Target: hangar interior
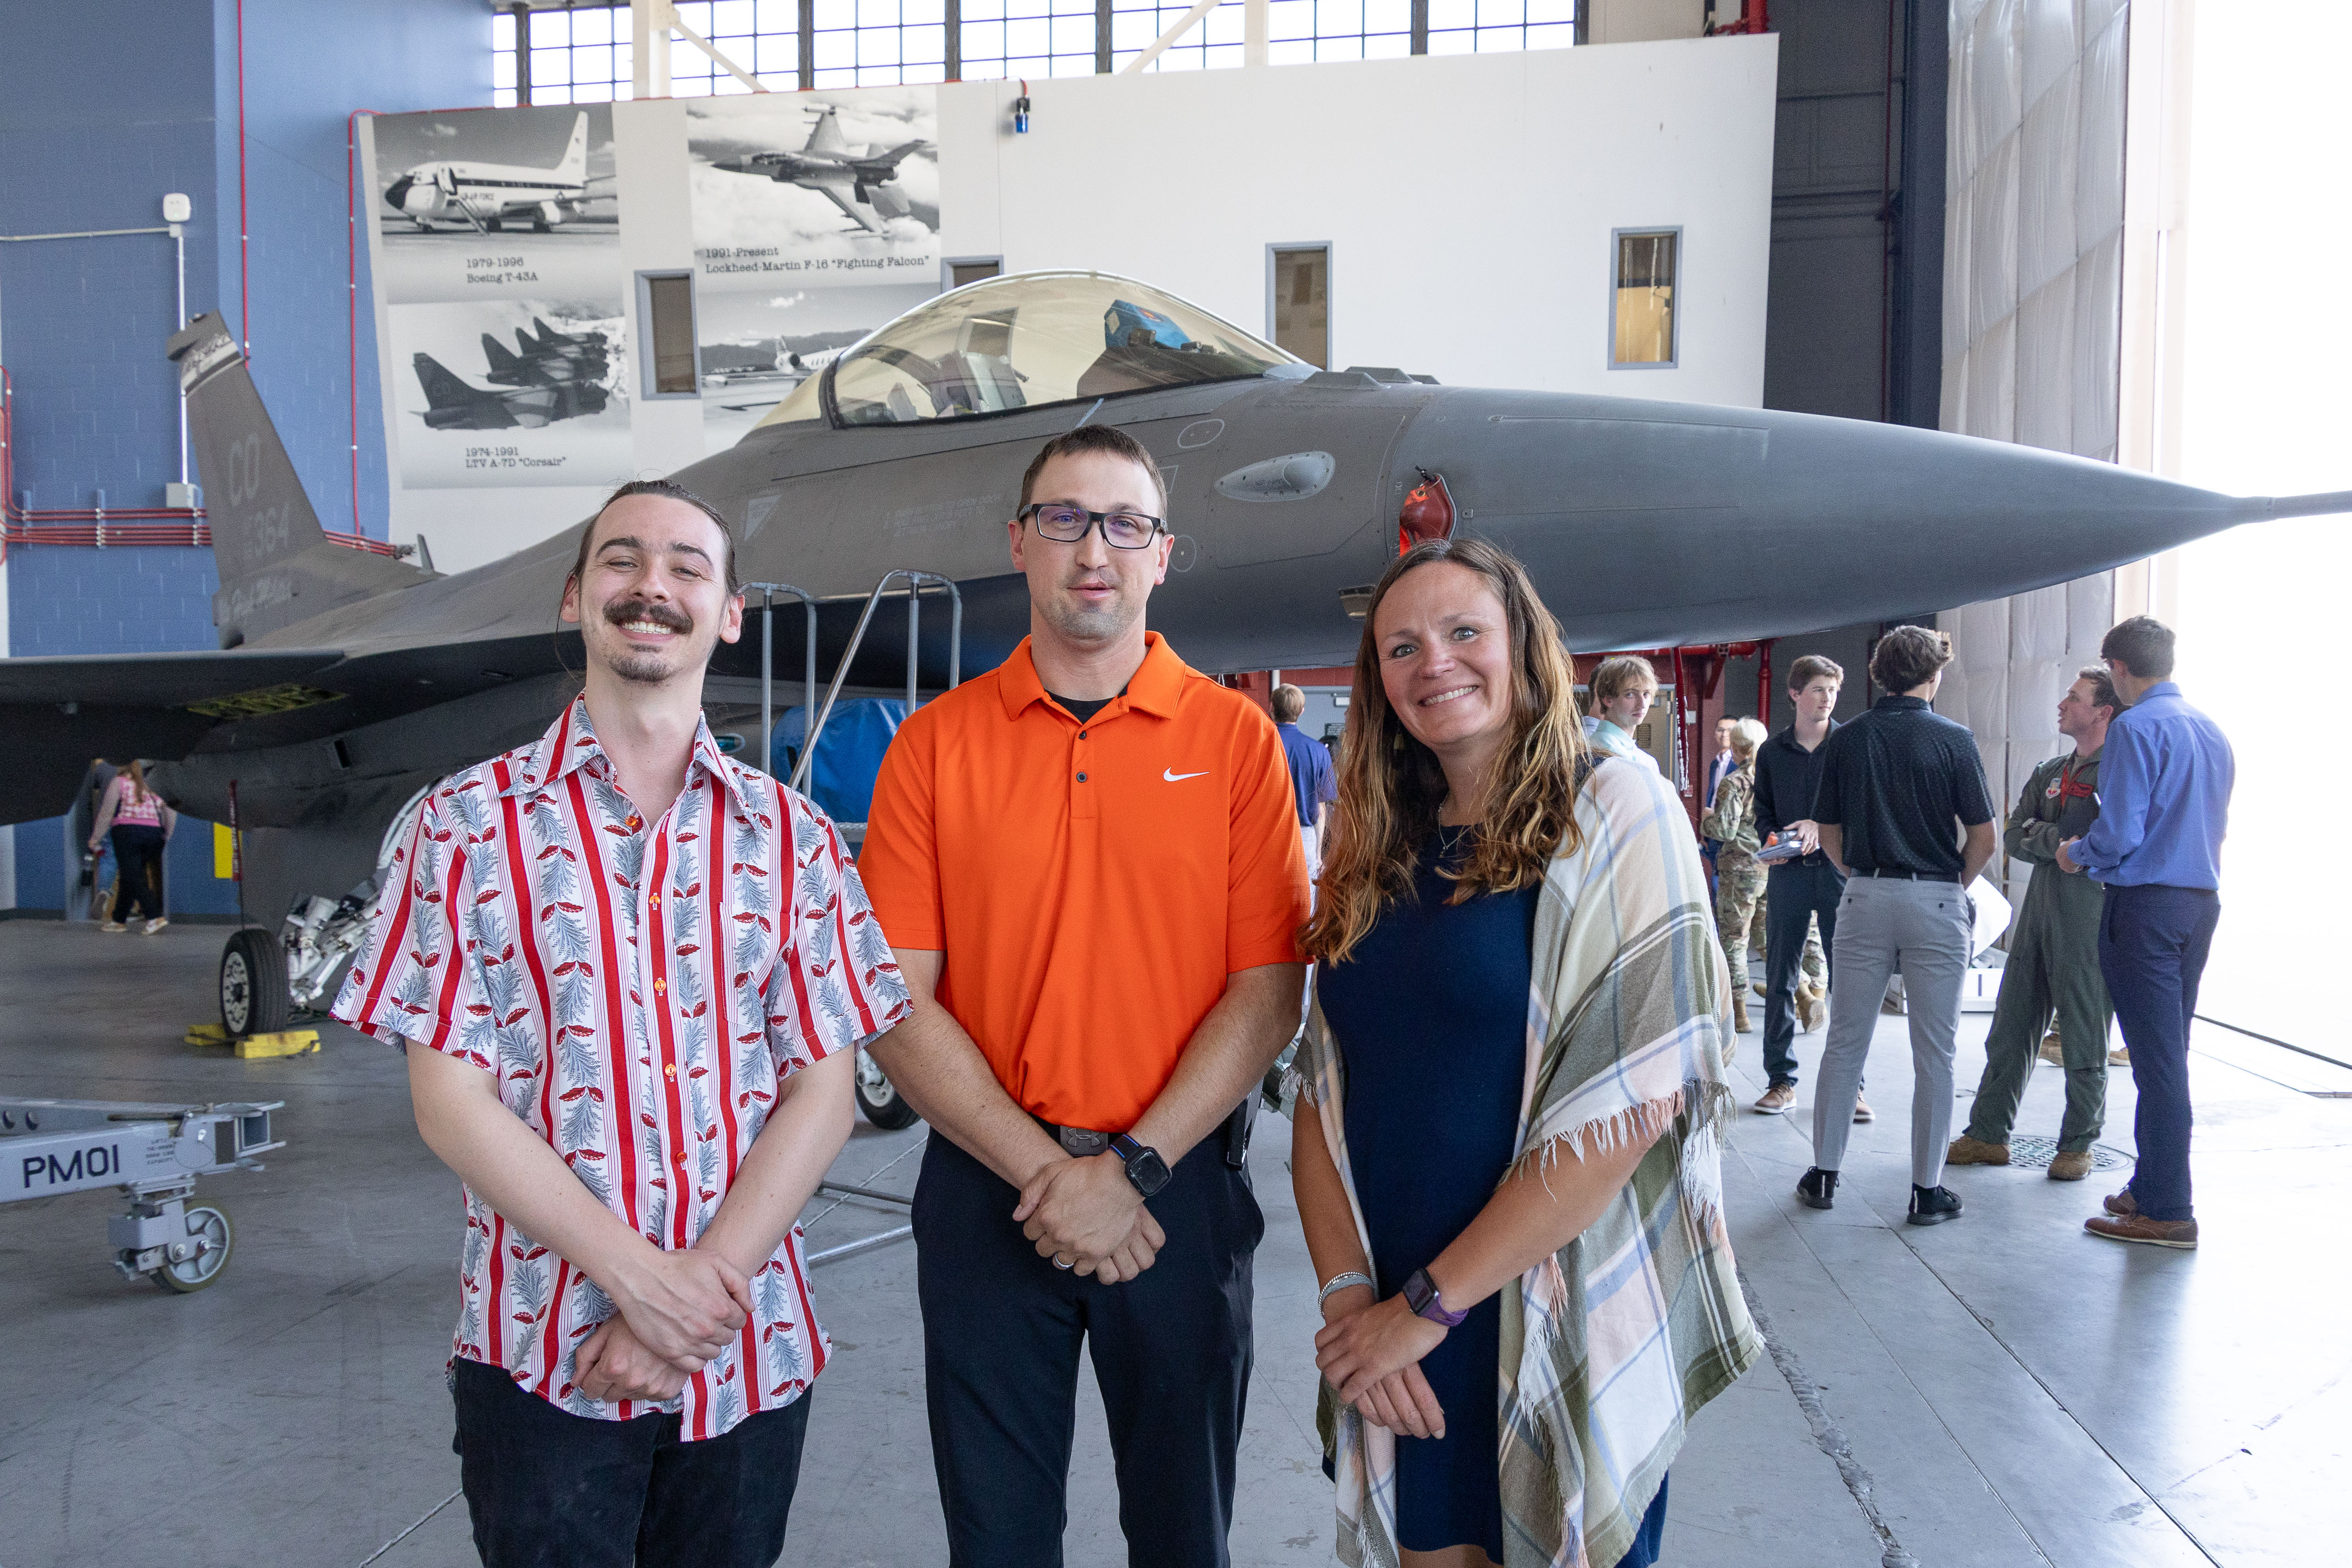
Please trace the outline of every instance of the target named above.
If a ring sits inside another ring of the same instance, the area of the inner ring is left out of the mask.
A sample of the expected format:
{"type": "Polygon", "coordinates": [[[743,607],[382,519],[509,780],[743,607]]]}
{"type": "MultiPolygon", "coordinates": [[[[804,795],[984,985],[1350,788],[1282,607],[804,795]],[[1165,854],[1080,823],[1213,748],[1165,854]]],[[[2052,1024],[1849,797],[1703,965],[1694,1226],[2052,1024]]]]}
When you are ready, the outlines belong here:
{"type": "MultiPolygon", "coordinates": [[[[452,1565],[473,1561],[444,1389],[458,1184],[417,1138],[399,1057],[321,1015],[344,954],[285,940],[363,914],[386,836],[422,780],[541,732],[579,664],[551,614],[579,524],[621,480],[721,471],[758,581],[744,638],[714,666],[708,712],[731,748],[788,774],[815,714],[846,752],[805,781],[856,836],[880,749],[905,709],[1003,660],[1027,622],[999,531],[1022,452],[1134,393],[1173,495],[1202,497],[1162,597],[1178,652],[1255,699],[1299,685],[1310,736],[1343,735],[1362,593],[1416,527],[1407,426],[1456,389],[1498,389],[1447,451],[1443,527],[1517,544],[1538,505],[1462,478],[1507,434],[1534,491],[1627,483],[1571,455],[1595,427],[1642,428],[1645,403],[1753,444],[1758,487],[1803,463],[1804,415],[1980,438],[2237,497],[2339,491],[2352,300],[2307,286],[2352,239],[2352,204],[2313,183],[2347,114],[2302,20],[2171,0],[1244,0],[1204,6],[1078,0],[105,0],[69,8],[0,0],[0,706],[23,752],[0,854],[0,1099],[244,1107],[254,1167],[205,1174],[190,1200],[233,1217],[234,1245],[162,1290],[118,1270],[121,1163],[0,1207],[10,1439],[0,1447],[0,1563],[108,1562],[155,1545],[196,1563],[452,1565]],[[111,856],[85,858],[97,758],[145,758],[183,814],[161,868],[165,929],[101,933],[111,856]],[[440,598],[444,646],[382,624],[336,644],[286,641],[389,586],[440,598]],[[253,508],[327,552],[281,603],[244,593],[253,508]],[[1055,291],[1111,325],[1052,383],[1055,291]],[[2291,330],[2249,302],[2253,277],[2303,278],[2291,330]],[[197,660],[277,651],[267,674],[224,683],[197,660]],[[1314,410],[1386,401],[1346,445],[1314,410]],[[285,1030],[301,1055],[239,1054],[222,1036],[285,1030]],[[242,979],[267,1005],[224,1018],[230,956],[242,979]]],[[[1592,530],[1538,572],[1579,659],[1643,652],[1664,685],[1643,740],[1696,821],[1717,718],[1792,719],[1785,673],[1809,653],[1842,664],[1841,722],[1870,707],[1869,651],[1896,623],[1946,630],[1957,654],[1936,706],[1972,732],[1999,810],[2061,749],[2055,704],[2116,620],[2148,612],[2180,630],[2182,685],[2222,721],[2240,761],[2221,921],[2191,1045],[2203,1256],[2097,1246],[2080,1221],[2132,1162],[2133,1082],[2114,1069],[2089,1186],[2040,1181],[2029,1136],[2056,1128],[2063,1075],[2034,1071],[2014,1169],[1958,1172],[1965,1224],[1903,1227],[1910,1088],[1904,1019],[1881,1017],[1843,1206],[1815,1215],[1790,1193],[1811,1156],[1801,1122],[1746,1114],[1724,1153],[1728,1226],[1769,1355],[1698,1420],[1675,1465],[1664,1563],[2306,1564],[2352,1531],[2342,1263],[2301,1232],[2345,1193],[2352,1053],[2336,1023],[2341,904],[2310,885],[2312,810],[2352,756],[2307,686],[2335,666],[2339,518],[2186,522],[2136,553],[2057,530],[1960,550],[1921,520],[1955,497],[1848,473],[1879,512],[1766,528],[1697,559],[1664,510],[1738,507],[1679,446],[1627,457],[1667,498],[1588,502],[1592,530]]],[[[813,1410],[786,1562],[892,1565],[942,1560],[907,1207],[927,1129],[875,1073],[856,1133],[802,1218],[835,1354],[813,1410]]],[[[1267,1221],[1231,1552],[1237,1564],[1330,1561],[1334,1521],[1315,1420],[1316,1282],[1289,1193],[1289,1124],[1266,1113],[1249,1161],[1267,1221]]],[[[1126,1551],[1097,1395],[1082,1377],[1066,1558],[1112,1563],[1126,1551]]],[[[1980,512],[2017,511],[2079,466],[2033,470],[1980,512]]],[[[1961,1019],[1959,1095],[1977,1082],[1990,1012],[1961,1019]]],[[[1731,1069],[1744,1103],[1767,1087],[1750,1035],[1731,1069]]],[[[1999,856],[1985,874],[2019,903],[2032,867],[1999,856]]]]}

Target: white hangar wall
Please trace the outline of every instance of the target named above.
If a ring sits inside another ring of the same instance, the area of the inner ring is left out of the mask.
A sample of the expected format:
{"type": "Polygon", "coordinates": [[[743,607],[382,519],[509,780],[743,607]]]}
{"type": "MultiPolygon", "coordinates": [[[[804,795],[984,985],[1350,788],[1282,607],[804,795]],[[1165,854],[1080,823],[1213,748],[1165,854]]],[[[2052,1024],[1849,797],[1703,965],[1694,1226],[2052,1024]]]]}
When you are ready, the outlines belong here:
{"type": "Polygon", "coordinates": [[[1003,256],[1007,271],[1070,266],[1130,274],[1171,288],[1253,330],[1266,331],[1268,244],[1330,244],[1332,364],[1391,365],[1450,382],[1759,406],[1762,389],[1778,39],[1759,37],[1131,77],[1065,78],[1031,83],[1032,131],[1009,132],[1015,83],[971,83],[940,91],[944,242],[950,256],[1003,256]],[[1612,228],[1681,226],[1680,363],[1675,369],[1609,369],[1612,228]]]}
{"type": "MultiPolygon", "coordinates": [[[[1184,296],[1254,331],[1267,332],[1269,244],[1329,244],[1332,364],[1393,365],[1444,382],[1758,407],[1762,392],[1778,38],[1763,37],[1589,46],[1573,49],[1033,81],[1033,129],[1011,131],[1012,82],[949,84],[937,89],[941,255],[1002,257],[1006,271],[1066,267],[1127,273],[1184,296]],[[1676,366],[1611,371],[1612,228],[1681,228],[1676,366]]],[[[393,538],[427,537],[440,570],[465,570],[576,524],[614,477],[666,474],[704,456],[704,421],[695,401],[631,401],[627,436],[593,484],[480,489],[392,487],[393,538]]],[[[695,267],[685,100],[648,99],[611,106],[623,273],[695,267]]],[[[634,295],[622,301],[630,344],[640,338],[634,295]]],[[[386,403],[388,437],[416,421],[386,403]]],[[[380,344],[393,337],[385,299],[375,302],[380,344]]]]}

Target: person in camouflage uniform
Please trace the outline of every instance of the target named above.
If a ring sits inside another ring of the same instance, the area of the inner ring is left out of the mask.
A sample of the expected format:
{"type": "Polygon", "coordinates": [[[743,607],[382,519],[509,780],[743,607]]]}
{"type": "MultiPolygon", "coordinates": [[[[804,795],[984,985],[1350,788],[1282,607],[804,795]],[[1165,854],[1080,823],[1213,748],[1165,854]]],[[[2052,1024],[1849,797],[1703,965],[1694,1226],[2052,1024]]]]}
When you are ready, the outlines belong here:
{"type": "Polygon", "coordinates": [[[1736,1029],[1742,1033],[1751,1029],[1748,1010],[1748,959],[1750,940],[1762,941],[1766,871],[1754,857],[1760,845],[1756,831],[1753,803],[1755,751],[1769,733],[1754,719],[1741,719],[1731,727],[1729,743],[1734,767],[1716,787],[1713,807],[1699,822],[1701,835],[1718,843],[1717,857],[1718,932],[1729,971],[1736,1029]]]}
{"type": "Polygon", "coordinates": [[[2104,895],[2101,885],[2054,862],[2060,843],[2084,835],[2096,817],[2099,767],[2107,725],[2121,707],[2105,668],[2084,666],[2058,707],[2060,732],[2074,742],[2074,751],[2042,763],[2030,777],[2007,821],[2004,841],[2008,855],[2032,863],[2033,870],[2013,932],[1986,1048],[1988,1060],[1966,1132],[1950,1145],[1947,1164],[2007,1165],[2010,1136],[2043,1032],[2056,1014],[2066,1081],[2066,1103],[2051,1179],[2081,1180],[2091,1169],[2091,1150],[2103,1124],[2112,1007],[2096,953],[2104,895]]]}

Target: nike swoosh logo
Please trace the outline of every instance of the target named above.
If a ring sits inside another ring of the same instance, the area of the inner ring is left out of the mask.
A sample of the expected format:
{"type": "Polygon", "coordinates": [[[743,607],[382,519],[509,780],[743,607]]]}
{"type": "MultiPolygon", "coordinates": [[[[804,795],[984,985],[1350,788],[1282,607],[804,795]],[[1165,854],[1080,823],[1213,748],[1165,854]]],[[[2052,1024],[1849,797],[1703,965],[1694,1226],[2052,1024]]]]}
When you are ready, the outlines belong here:
{"type": "Polygon", "coordinates": [[[1163,768],[1163,781],[1175,782],[1193,778],[1206,776],[1207,770],[1181,774],[1163,768]]]}

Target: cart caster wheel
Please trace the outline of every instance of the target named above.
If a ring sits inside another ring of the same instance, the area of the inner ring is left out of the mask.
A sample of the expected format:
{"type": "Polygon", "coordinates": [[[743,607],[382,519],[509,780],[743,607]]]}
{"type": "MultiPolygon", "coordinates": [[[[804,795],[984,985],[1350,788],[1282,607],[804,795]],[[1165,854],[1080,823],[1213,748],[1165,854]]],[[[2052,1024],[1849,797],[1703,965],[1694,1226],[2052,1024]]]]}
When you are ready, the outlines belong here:
{"type": "Polygon", "coordinates": [[[901,1130],[913,1124],[919,1118],[913,1107],[901,1096],[869,1053],[861,1049],[857,1053],[855,1093],[860,1111],[870,1124],[885,1131],[901,1130]]]}
{"type": "Polygon", "coordinates": [[[197,1206],[184,1210],[186,1239],[170,1245],[165,1262],[149,1274],[158,1288],[169,1293],[184,1294],[203,1290],[213,1284],[226,1270],[233,1249],[233,1231],[226,1213],[212,1206],[197,1206]]]}

